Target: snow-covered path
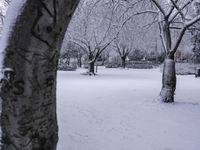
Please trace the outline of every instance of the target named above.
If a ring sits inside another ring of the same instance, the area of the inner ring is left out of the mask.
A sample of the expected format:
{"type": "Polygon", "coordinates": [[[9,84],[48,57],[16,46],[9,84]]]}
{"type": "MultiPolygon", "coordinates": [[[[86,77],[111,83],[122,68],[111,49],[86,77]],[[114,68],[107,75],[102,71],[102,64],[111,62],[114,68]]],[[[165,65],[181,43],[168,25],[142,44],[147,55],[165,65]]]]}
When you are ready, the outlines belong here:
{"type": "Polygon", "coordinates": [[[86,76],[79,74],[85,70],[79,70],[75,72],[58,72],[58,102],[57,107],[58,111],[59,131],[59,139],[58,150],[199,150],[200,146],[200,79],[194,78],[194,76],[178,76],[178,82],[176,94],[176,104],[164,104],[157,101],[158,95],[161,88],[161,74],[158,69],[144,70],[136,70],[108,69],[100,68],[98,76],[86,76]]]}

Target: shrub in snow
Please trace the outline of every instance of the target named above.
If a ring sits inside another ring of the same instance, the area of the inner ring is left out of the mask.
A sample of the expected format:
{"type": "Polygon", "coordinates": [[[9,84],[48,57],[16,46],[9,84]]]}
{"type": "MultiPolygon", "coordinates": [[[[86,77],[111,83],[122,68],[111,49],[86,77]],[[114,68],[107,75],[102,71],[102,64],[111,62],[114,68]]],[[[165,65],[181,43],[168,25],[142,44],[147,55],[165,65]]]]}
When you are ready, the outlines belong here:
{"type": "Polygon", "coordinates": [[[58,66],[58,70],[63,71],[74,71],[78,68],[74,65],[60,64],[59,64],[58,66]]]}

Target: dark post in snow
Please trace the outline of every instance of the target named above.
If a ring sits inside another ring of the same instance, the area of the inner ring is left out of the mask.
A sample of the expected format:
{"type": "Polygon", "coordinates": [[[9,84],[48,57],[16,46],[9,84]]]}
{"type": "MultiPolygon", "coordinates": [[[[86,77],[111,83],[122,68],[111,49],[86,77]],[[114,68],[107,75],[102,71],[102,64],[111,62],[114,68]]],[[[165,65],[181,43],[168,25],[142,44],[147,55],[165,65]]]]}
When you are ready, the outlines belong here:
{"type": "Polygon", "coordinates": [[[3,69],[4,76],[1,82],[1,87],[0,94],[2,102],[1,124],[2,132],[2,150],[56,150],[57,140],[58,142],[58,131],[56,111],[56,87],[57,65],[60,47],[67,27],[79,0],[27,0],[22,6],[20,15],[18,15],[11,32],[7,45],[3,51],[4,52],[3,69]]]}

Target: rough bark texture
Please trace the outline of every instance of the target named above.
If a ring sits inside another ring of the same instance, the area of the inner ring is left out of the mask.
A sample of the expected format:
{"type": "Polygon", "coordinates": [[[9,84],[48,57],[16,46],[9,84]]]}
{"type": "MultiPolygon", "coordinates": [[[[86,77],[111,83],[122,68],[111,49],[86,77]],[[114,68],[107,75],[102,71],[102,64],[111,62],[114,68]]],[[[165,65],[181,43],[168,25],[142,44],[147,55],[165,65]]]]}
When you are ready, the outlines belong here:
{"type": "Polygon", "coordinates": [[[77,5],[79,0],[27,0],[22,9],[21,15],[18,16],[9,39],[8,44],[4,51],[5,55],[3,63],[4,69],[4,77],[1,81],[1,89],[2,111],[1,116],[2,138],[2,150],[56,150],[56,147],[58,139],[58,130],[56,112],[56,75],[59,52],[67,26],[77,5]]]}
{"type": "Polygon", "coordinates": [[[82,65],[82,57],[80,56],[77,57],[78,67],[80,67],[81,69],[82,65]]]}
{"type": "Polygon", "coordinates": [[[200,68],[196,68],[195,78],[196,77],[200,77],[200,68]]]}
{"type": "Polygon", "coordinates": [[[93,74],[91,75],[95,75],[95,63],[93,61],[89,63],[89,71],[90,75],[93,74]]]}
{"type": "Polygon", "coordinates": [[[121,65],[121,67],[124,68],[126,67],[126,57],[121,57],[121,62],[122,60],[121,65]]]}
{"type": "Polygon", "coordinates": [[[176,87],[176,81],[175,64],[174,59],[171,57],[170,59],[169,57],[165,59],[163,71],[162,84],[162,86],[161,93],[160,93],[162,101],[168,103],[174,102],[174,94],[176,87]]]}

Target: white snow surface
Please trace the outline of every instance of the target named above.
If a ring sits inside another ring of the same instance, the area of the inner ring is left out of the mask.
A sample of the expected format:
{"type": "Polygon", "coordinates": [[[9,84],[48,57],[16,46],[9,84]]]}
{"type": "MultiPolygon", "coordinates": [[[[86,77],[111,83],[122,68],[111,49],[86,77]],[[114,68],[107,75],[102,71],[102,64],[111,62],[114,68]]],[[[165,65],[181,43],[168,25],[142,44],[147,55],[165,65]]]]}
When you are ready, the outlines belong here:
{"type": "Polygon", "coordinates": [[[161,73],[159,69],[141,70],[131,69],[127,70],[119,69],[110,69],[100,68],[98,76],[85,76],[80,74],[86,70],[80,70],[73,72],[58,72],[58,83],[57,94],[58,100],[57,104],[59,128],[59,137],[58,150],[200,150],[200,79],[193,76],[177,76],[177,87],[174,104],[165,104],[158,101],[158,96],[161,89],[161,73]]]}

